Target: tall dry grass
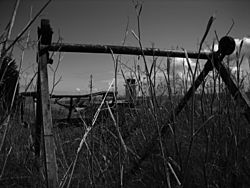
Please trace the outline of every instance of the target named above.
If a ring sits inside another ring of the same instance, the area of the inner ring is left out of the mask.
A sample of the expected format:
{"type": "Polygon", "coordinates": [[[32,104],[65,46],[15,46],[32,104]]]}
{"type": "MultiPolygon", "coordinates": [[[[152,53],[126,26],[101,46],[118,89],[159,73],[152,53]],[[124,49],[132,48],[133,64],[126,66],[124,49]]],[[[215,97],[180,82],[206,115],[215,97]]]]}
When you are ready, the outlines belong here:
{"type": "MultiPolygon", "coordinates": [[[[104,100],[98,108],[90,114],[91,121],[87,121],[80,112],[75,113],[79,118],[77,123],[63,123],[55,121],[68,112],[52,103],[52,113],[54,118],[54,129],[59,180],[60,187],[246,187],[250,186],[250,180],[249,123],[242,117],[242,109],[232,98],[227,88],[215,70],[206,78],[197,91],[193,91],[193,96],[182,111],[176,117],[174,111],[178,103],[194,81],[201,70],[201,63],[198,58],[194,70],[189,61],[188,55],[183,61],[183,73],[180,77],[176,68],[174,59],[153,57],[152,59],[145,57],[142,53],[141,61],[135,61],[132,67],[127,66],[121,56],[116,56],[111,53],[114,64],[114,74],[115,92],[117,88],[117,78],[120,73],[126,81],[126,70],[135,79],[142,96],[132,101],[134,107],[127,107],[119,106],[116,99],[115,105],[110,108],[104,100]],[[160,83],[158,79],[158,74],[162,75],[160,83]],[[146,82],[148,89],[143,91],[146,82]],[[145,75],[145,80],[141,79],[145,75]]],[[[26,127],[20,126],[20,116],[12,116],[8,122],[8,129],[1,127],[1,136],[7,129],[8,133],[5,137],[5,152],[1,152],[0,164],[2,169],[0,179],[0,186],[13,187],[45,187],[45,170],[43,166],[36,166],[42,164],[43,156],[38,164],[34,156],[34,147],[32,139],[32,129],[28,132],[26,127]]],[[[242,90],[246,90],[249,75],[243,76],[240,68],[242,60],[239,55],[236,60],[237,68],[235,75],[238,85],[242,90]]],[[[138,31],[132,33],[141,49],[143,48],[140,24],[140,18],[143,5],[134,3],[137,16],[138,31]]],[[[35,126],[33,101],[29,100],[24,108],[26,113],[24,119],[29,121],[28,128],[35,126]]],[[[208,23],[199,47],[200,53],[204,41],[213,21],[213,16],[208,23]]],[[[123,46],[125,43],[127,35],[125,34],[123,46]]],[[[125,32],[128,33],[128,25],[125,32]]]]}

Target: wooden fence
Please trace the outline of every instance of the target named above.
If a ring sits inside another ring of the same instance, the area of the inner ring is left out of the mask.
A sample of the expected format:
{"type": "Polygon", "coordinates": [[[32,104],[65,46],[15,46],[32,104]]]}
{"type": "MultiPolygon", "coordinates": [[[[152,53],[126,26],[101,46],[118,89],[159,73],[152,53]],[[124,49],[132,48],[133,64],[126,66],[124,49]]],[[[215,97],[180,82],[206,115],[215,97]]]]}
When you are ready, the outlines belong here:
{"type": "MultiPolygon", "coordinates": [[[[38,29],[38,37],[39,41],[38,48],[38,64],[37,111],[37,120],[36,131],[38,140],[43,140],[44,144],[46,177],[47,179],[47,187],[58,187],[57,165],[56,160],[54,138],[52,128],[52,120],[48,79],[47,64],[53,62],[49,57],[49,51],[62,52],[96,53],[115,54],[140,55],[151,56],[180,57],[185,58],[186,54],[182,51],[177,51],[163,50],[152,48],[143,48],[123,46],[103,45],[70,44],[60,43],[61,44],[52,43],[52,30],[48,19],[41,20],[41,25],[38,29]],[[42,131],[42,139],[40,137],[42,131]]],[[[201,53],[188,52],[187,54],[189,58],[193,58],[206,59],[207,61],[203,69],[185,95],[181,100],[169,118],[169,122],[173,121],[173,117],[178,115],[191,97],[193,93],[205,79],[209,72],[215,68],[219,73],[222,79],[227,86],[233,98],[237,100],[243,108],[245,116],[250,124],[250,103],[244,92],[240,91],[227,69],[223,64],[222,61],[225,56],[231,54],[235,49],[235,43],[233,38],[226,36],[221,39],[219,43],[219,49],[217,52],[201,53]]],[[[151,154],[157,139],[158,134],[156,131],[153,135],[152,139],[139,153],[140,158],[133,161],[133,166],[125,174],[125,180],[128,181],[131,175],[139,168],[141,163],[151,154]]],[[[163,136],[167,133],[168,127],[166,126],[161,129],[161,135],[163,136]]]]}

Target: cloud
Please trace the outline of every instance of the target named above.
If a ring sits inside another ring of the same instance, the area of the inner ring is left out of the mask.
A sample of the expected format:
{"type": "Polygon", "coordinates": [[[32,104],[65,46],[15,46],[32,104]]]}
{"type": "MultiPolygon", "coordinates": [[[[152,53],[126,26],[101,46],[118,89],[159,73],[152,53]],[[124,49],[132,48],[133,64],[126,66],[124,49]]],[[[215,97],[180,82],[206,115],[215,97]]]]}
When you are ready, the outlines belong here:
{"type": "Polygon", "coordinates": [[[192,59],[188,58],[189,59],[183,58],[173,58],[173,61],[175,69],[177,72],[181,72],[185,71],[183,70],[184,68],[186,72],[188,69],[190,63],[190,67],[192,68],[192,71],[195,67],[196,63],[194,63],[192,59]]]}
{"type": "MultiPolygon", "coordinates": [[[[240,53],[241,57],[243,55],[249,57],[250,55],[250,38],[244,37],[242,38],[244,39],[240,39],[236,38],[234,39],[235,41],[236,46],[234,52],[229,56],[232,60],[233,59],[236,57],[236,52],[239,52],[241,42],[244,42],[242,43],[241,54],[240,53]]],[[[214,47],[214,51],[217,51],[218,49],[218,44],[215,44],[214,47]]],[[[206,52],[210,52],[212,48],[212,47],[209,49],[205,49],[202,51],[206,52]]]]}
{"type": "MultiPolygon", "coordinates": [[[[232,68],[236,66],[236,63],[237,57],[239,61],[240,60],[242,59],[242,63],[241,68],[247,71],[250,71],[250,38],[245,37],[241,39],[236,38],[234,39],[235,41],[236,46],[234,52],[230,55],[228,57],[230,62],[229,66],[232,68]],[[241,45],[242,42],[242,47],[241,45]]],[[[214,51],[217,51],[218,49],[218,44],[215,44],[214,47],[214,51]]],[[[209,49],[204,49],[204,52],[210,52],[211,50],[209,49]]],[[[212,49],[212,47],[210,48],[212,49]]]]}
{"type": "Polygon", "coordinates": [[[250,38],[243,37],[245,38],[241,39],[235,39],[236,47],[235,51],[229,57],[230,62],[230,66],[235,66],[237,58],[240,60],[242,59],[242,63],[241,68],[245,70],[250,71],[250,61],[249,63],[250,57],[250,38]],[[242,47],[241,45],[242,43],[242,47]]]}
{"type": "Polygon", "coordinates": [[[242,55],[249,57],[250,55],[250,38],[243,37],[245,38],[241,39],[235,39],[236,47],[236,49],[233,54],[236,54],[236,51],[239,51],[240,47],[241,42],[242,43],[241,54],[242,55]]]}
{"type": "Polygon", "coordinates": [[[233,73],[237,72],[237,67],[235,66],[233,67],[231,67],[231,72],[233,73]]]}
{"type": "MultiPolygon", "coordinates": [[[[193,59],[187,58],[189,59],[183,58],[171,58],[170,69],[170,79],[181,79],[182,80],[187,78],[188,73],[190,73],[189,66],[189,64],[191,68],[193,72],[194,71],[196,64],[193,59]],[[174,75],[174,78],[173,77],[174,75]]],[[[163,71],[161,71],[157,73],[158,78],[162,78],[164,76],[162,72],[163,71]]],[[[165,67],[164,69],[164,73],[167,74],[166,69],[165,67]]]]}

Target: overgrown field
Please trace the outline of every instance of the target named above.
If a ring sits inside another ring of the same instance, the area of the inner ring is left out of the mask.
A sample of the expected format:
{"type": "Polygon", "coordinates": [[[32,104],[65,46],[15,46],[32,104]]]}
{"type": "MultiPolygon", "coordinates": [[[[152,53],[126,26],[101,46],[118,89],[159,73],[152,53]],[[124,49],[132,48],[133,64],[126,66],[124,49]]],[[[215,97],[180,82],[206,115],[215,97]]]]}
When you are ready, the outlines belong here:
{"type": "MultiPolygon", "coordinates": [[[[114,62],[114,91],[117,92],[117,75],[123,76],[124,81],[128,78],[135,79],[141,94],[140,98],[132,98],[129,105],[120,105],[116,99],[112,107],[105,103],[101,106],[89,106],[89,112],[75,110],[67,122],[68,110],[59,106],[51,98],[51,104],[53,123],[53,133],[56,149],[56,158],[59,187],[168,187],[245,188],[250,187],[250,127],[243,114],[244,110],[238,99],[234,100],[217,72],[213,70],[204,81],[179,114],[175,114],[176,107],[204,66],[203,61],[189,62],[188,56],[183,59],[182,74],[176,74],[174,58],[165,57],[161,59],[157,57],[147,58],[143,54],[131,60],[133,64],[132,69],[120,55],[115,56],[111,51],[111,56],[114,62]],[[142,92],[145,84],[147,87],[145,93],[142,92]],[[157,80],[161,74],[161,81],[157,80]]],[[[37,122],[35,106],[32,98],[26,99],[23,117],[21,113],[21,99],[18,94],[18,84],[21,74],[23,58],[17,68],[12,50],[32,23],[37,18],[50,2],[49,0],[16,38],[13,43],[10,36],[18,6],[17,2],[10,23],[1,37],[2,45],[0,61],[0,179],[0,187],[46,187],[45,153],[42,133],[37,134],[35,127],[43,122],[37,122]],[[34,137],[40,134],[41,138],[34,137]],[[41,139],[41,145],[37,144],[41,139]]],[[[249,100],[250,73],[244,75],[241,69],[242,60],[239,47],[233,64],[237,66],[234,76],[238,89],[247,92],[249,100]]],[[[142,4],[133,1],[137,16],[138,33],[131,32],[142,50],[140,22],[140,16],[142,9],[142,4]]],[[[49,65],[52,71],[53,77],[51,93],[56,90],[56,86],[60,81],[55,79],[58,67],[61,59],[59,54],[59,59],[54,69],[49,65]]],[[[213,15],[209,20],[203,37],[200,43],[198,54],[202,51],[206,37],[214,20],[213,15]]],[[[25,90],[27,90],[37,76],[37,66],[34,75],[25,90]]],[[[225,58],[223,63],[230,71],[229,59],[225,58]]],[[[214,44],[218,42],[218,35],[210,50],[214,52],[214,44]]],[[[123,45],[125,44],[128,30],[126,30],[123,45]]],[[[28,49],[29,33],[25,45],[28,49]]],[[[215,63],[212,58],[211,65],[215,63]]],[[[23,47],[22,54],[26,51],[23,47]]],[[[226,35],[231,31],[231,27],[226,35]]]]}
{"type": "MultiPolygon", "coordinates": [[[[135,108],[117,108],[112,110],[116,124],[109,113],[103,113],[109,109],[104,107],[100,114],[96,123],[88,134],[78,155],[75,167],[71,179],[70,187],[118,187],[121,182],[128,187],[163,187],[170,183],[173,188],[180,183],[186,187],[250,187],[250,153],[249,124],[241,113],[241,109],[224,88],[222,93],[196,94],[194,98],[194,104],[190,101],[181,113],[169,124],[168,118],[181,96],[172,96],[172,101],[167,95],[158,97],[154,104],[148,102],[142,103],[135,108]],[[148,154],[135,171],[130,171],[132,167],[138,165],[134,163],[151,140],[153,132],[160,130],[162,126],[167,126],[168,130],[166,134],[157,137],[155,144],[148,154]]],[[[10,133],[6,141],[6,150],[1,155],[1,168],[8,154],[4,172],[0,182],[1,186],[10,187],[41,187],[45,186],[44,171],[36,165],[43,163],[36,161],[30,139],[29,126],[34,126],[31,121],[28,126],[22,126],[17,112],[11,122],[10,133]]],[[[76,157],[77,149],[89,126],[83,117],[78,123],[53,122],[54,130],[59,180],[63,179],[76,157]]],[[[67,111],[52,103],[52,113],[54,118],[67,118],[67,111]]],[[[25,118],[33,118],[34,112],[30,111],[25,118]]],[[[65,188],[69,181],[69,177],[65,182],[65,188]]],[[[30,109],[29,105],[26,105],[26,111],[30,109]]],[[[75,112],[75,117],[80,115],[75,112]]]]}

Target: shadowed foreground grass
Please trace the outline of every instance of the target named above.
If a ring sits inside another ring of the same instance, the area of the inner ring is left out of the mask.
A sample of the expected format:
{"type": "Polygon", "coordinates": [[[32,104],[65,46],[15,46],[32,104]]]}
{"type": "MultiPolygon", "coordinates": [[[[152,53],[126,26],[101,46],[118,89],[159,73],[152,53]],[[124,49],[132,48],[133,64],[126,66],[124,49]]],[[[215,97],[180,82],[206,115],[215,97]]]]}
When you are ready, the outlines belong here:
{"type": "MultiPolygon", "coordinates": [[[[145,148],[147,143],[151,140],[152,134],[159,127],[166,125],[171,106],[175,105],[180,97],[175,97],[175,101],[170,102],[166,96],[162,97],[160,106],[153,109],[146,104],[142,104],[135,109],[123,108],[118,109],[118,122],[122,136],[127,148],[127,152],[122,145],[117,130],[111,117],[108,113],[101,113],[97,123],[87,137],[86,142],[79,155],[70,185],[70,187],[117,187],[121,181],[120,177],[124,177],[123,184],[128,187],[165,187],[170,183],[172,187],[176,187],[179,181],[185,187],[250,187],[250,151],[249,124],[241,113],[241,110],[226,91],[219,95],[195,95],[194,115],[192,112],[192,104],[188,104],[171,125],[172,130],[158,138],[150,156],[143,161],[137,172],[128,179],[125,176],[138,154],[145,148]],[[190,130],[193,123],[194,132],[190,130]],[[160,139],[162,144],[160,148],[160,139]]],[[[29,139],[29,127],[23,127],[19,121],[20,117],[14,116],[11,124],[9,136],[6,143],[5,152],[1,154],[1,167],[4,163],[6,156],[11,148],[4,173],[0,182],[1,187],[45,187],[44,172],[38,173],[38,166],[33,154],[33,148],[29,139]]],[[[71,123],[54,122],[54,128],[59,179],[61,180],[75,157],[78,146],[87,128],[80,118],[71,123]]],[[[53,117],[67,116],[67,112],[53,105],[52,109],[53,117]]],[[[69,183],[67,179],[65,186],[69,183]]]]}

